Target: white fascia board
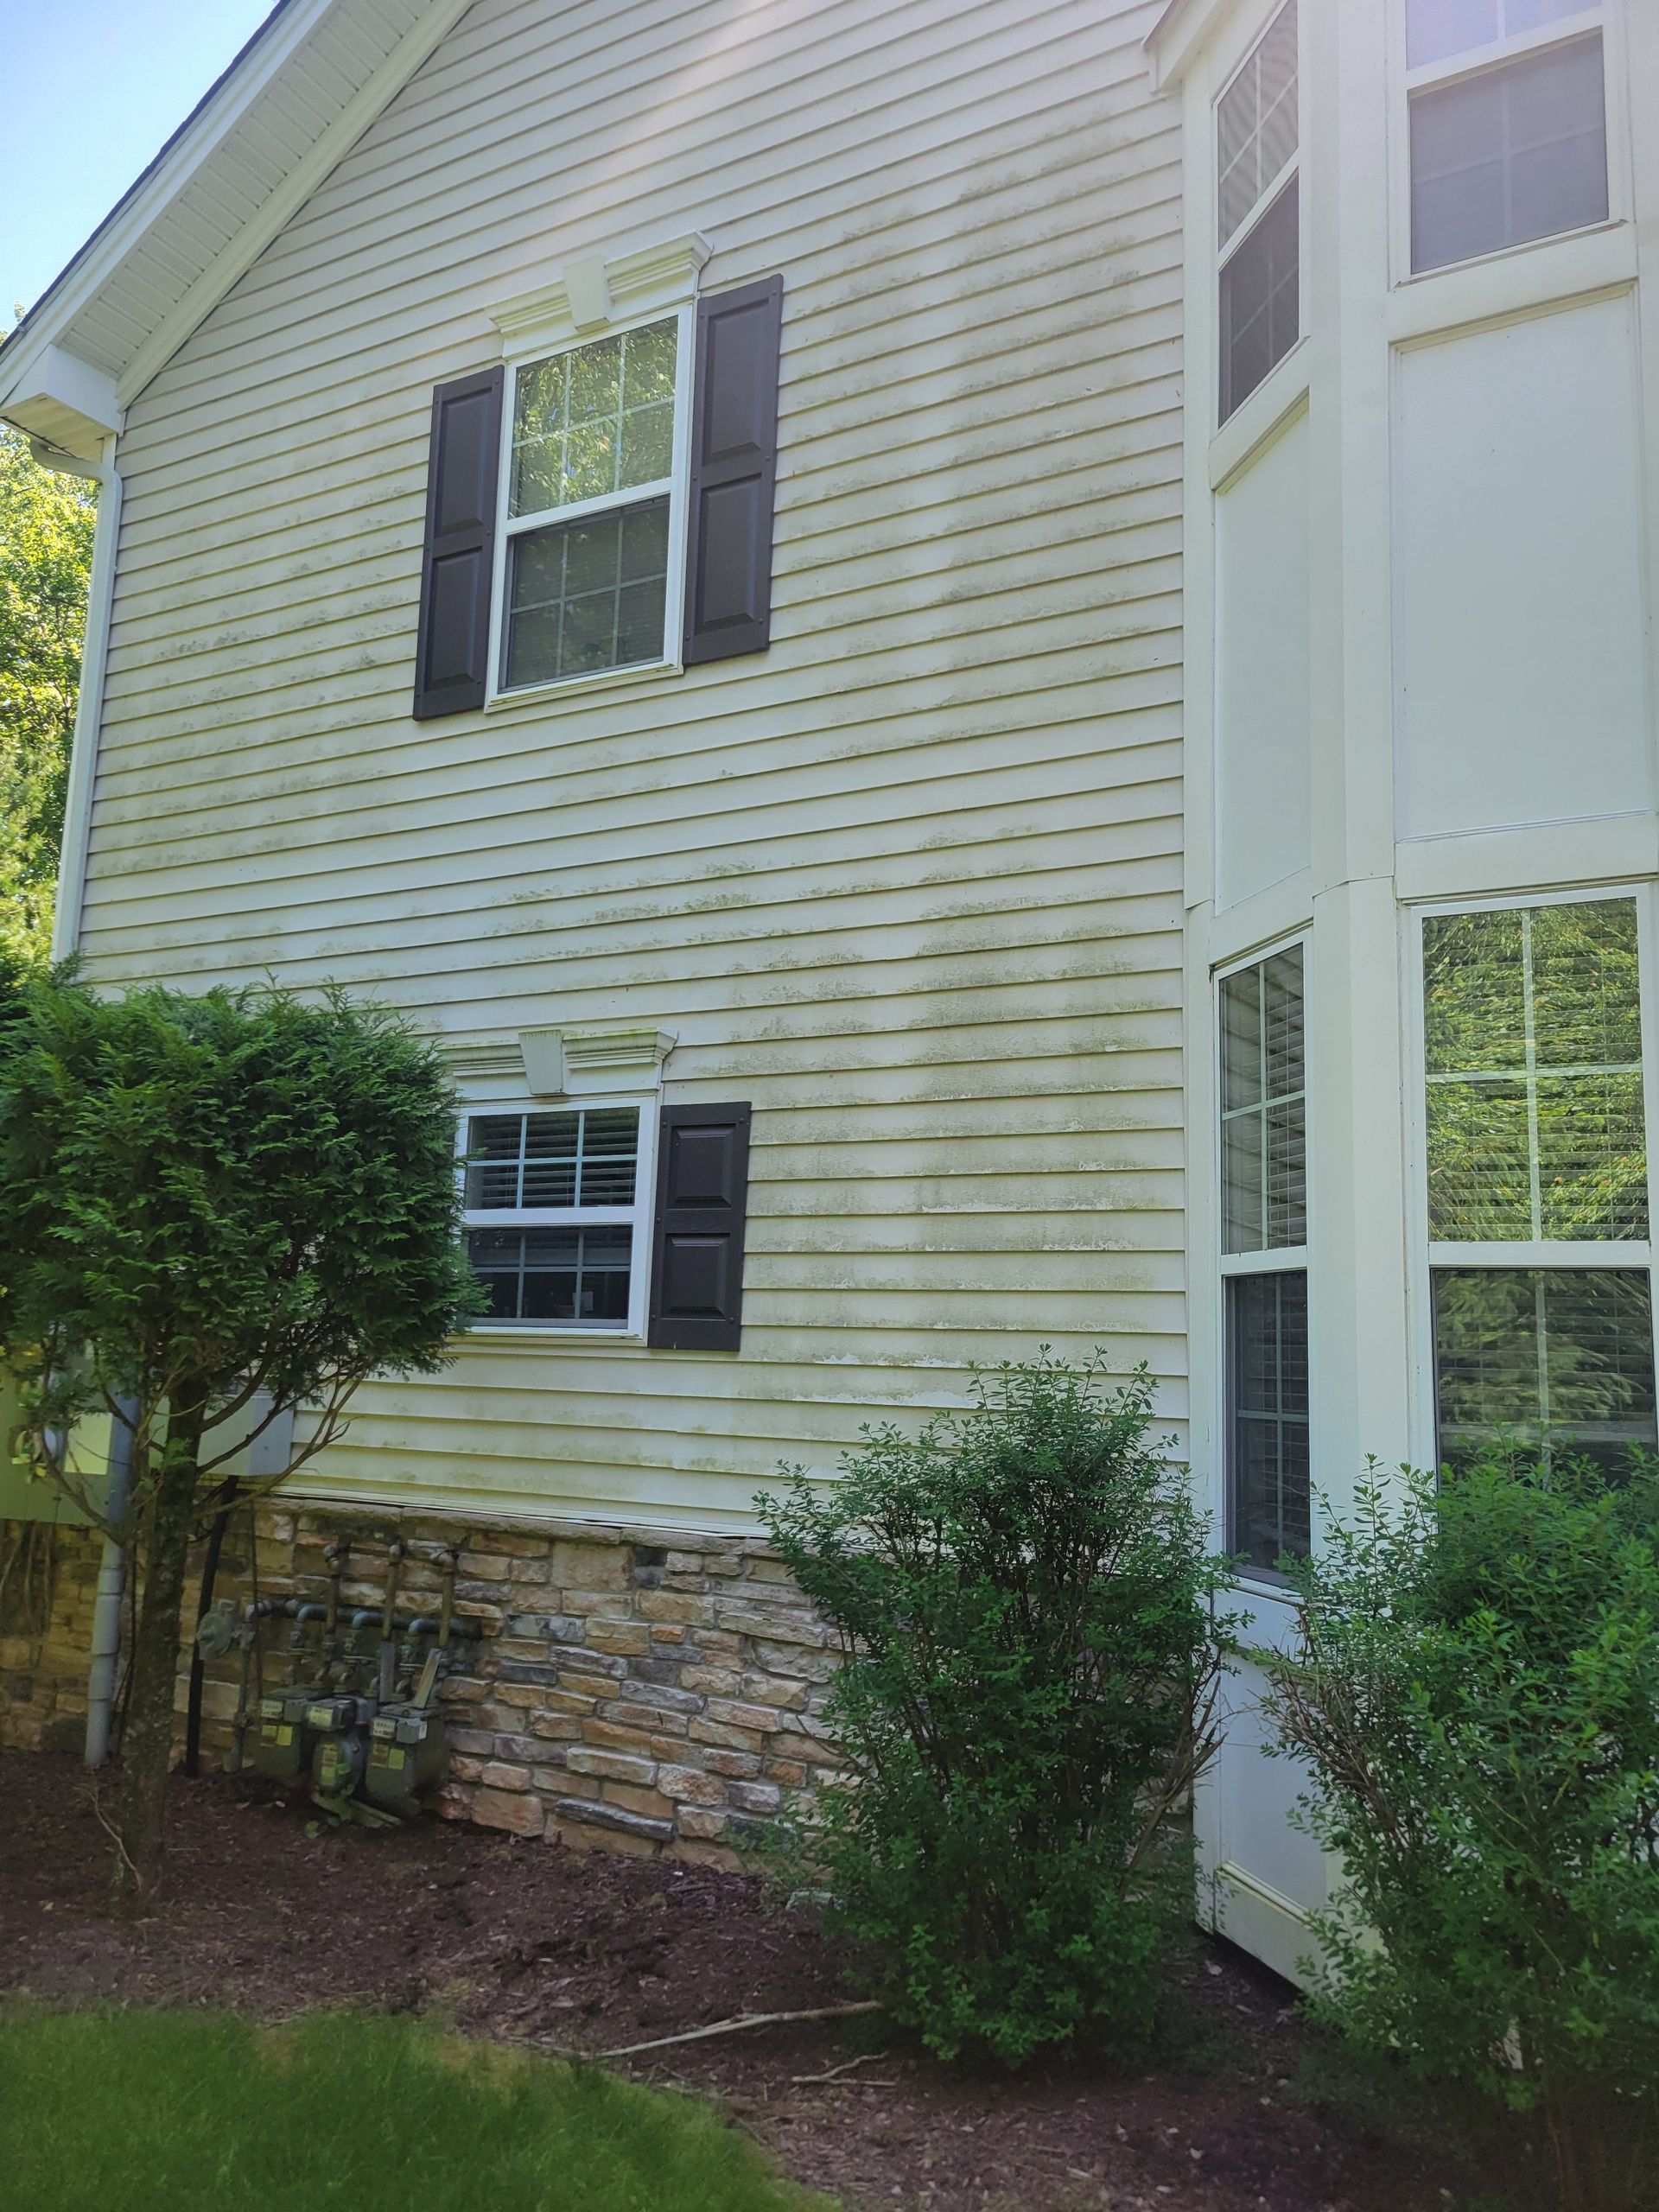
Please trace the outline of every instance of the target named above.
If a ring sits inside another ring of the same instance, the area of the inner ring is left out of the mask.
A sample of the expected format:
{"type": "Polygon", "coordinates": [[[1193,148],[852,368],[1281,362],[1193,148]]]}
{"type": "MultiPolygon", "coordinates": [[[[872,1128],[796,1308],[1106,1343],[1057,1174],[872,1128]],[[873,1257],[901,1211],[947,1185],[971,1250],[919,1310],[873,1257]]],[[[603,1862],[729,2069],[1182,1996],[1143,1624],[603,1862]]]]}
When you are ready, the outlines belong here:
{"type": "Polygon", "coordinates": [[[240,278],[421,67],[470,5],[472,0],[431,0],[418,24],[410,29],[329,125],[136,353],[117,382],[122,404],[130,404],[240,278]]]}
{"type": "Polygon", "coordinates": [[[1154,91],[1164,91],[1179,84],[1219,21],[1232,11],[1238,0],[1172,0],[1145,41],[1154,91]]]}
{"type": "MultiPolygon", "coordinates": [[[[73,263],[0,357],[0,392],[28,382],[39,353],[55,347],[141,239],[165,223],[168,211],[214,154],[232,137],[249,110],[329,15],[347,6],[350,0],[289,0],[241,61],[214,91],[77,262],[73,263]]],[[[423,16],[207,270],[192,285],[116,378],[117,399],[124,408],[188,337],[426,59],[469,4],[471,0],[432,0],[423,16]]]]}
{"type": "Polygon", "coordinates": [[[113,378],[61,346],[48,343],[27,349],[16,366],[0,353],[0,416],[44,445],[86,464],[99,464],[106,439],[120,431],[124,420],[113,378]]]}
{"type": "Polygon", "coordinates": [[[92,300],[136,245],[163,218],[168,207],[235,130],[251,105],[340,0],[293,0],[257,39],[240,65],[207,97],[201,106],[91,243],[82,259],[71,264],[44,302],[37,327],[30,318],[22,339],[25,359],[37,345],[54,343],[92,300]]]}

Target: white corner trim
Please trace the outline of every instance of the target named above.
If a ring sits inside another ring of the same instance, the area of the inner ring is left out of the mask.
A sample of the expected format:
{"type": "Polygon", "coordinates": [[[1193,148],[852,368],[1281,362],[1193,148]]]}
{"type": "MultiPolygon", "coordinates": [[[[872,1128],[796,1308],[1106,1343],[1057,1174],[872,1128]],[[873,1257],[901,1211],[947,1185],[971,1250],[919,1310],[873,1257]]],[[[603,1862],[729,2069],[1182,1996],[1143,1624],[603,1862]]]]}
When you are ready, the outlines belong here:
{"type": "Polygon", "coordinates": [[[1154,92],[1172,89],[1180,82],[1219,19],[1236,3],[1236,0],[1171,0],[1145,41],[1154,92]]]}
{"type": "Polygon", "coordinates": [[[708,238],[694,230],[664,242],[607,257],[588,256],[571,261],[551,283],[502,302],[490,313],[490,320],[500,334],[506,358],[518,359],[607,327],[683,307],[696,296],[701,272],[714,251],[708,238]]]}
{"type": "MultiPolygon", "coordinates": [[[[164,321],[137,349],[118,379],[118,389],[124,405],[136,398],[235,284],[426,60],[471,3],[471,0],[431,0],[423,17],[403,38],[205,271],[190,286],[164,321]]],[[[266,71],[243,105],[244,109],[275,72],[266,71]]],[[[313,19],[327,10],[311,9],[313,19]]]]}
{"type": "Polygon", "coordinates": [[[103,453],[79,693],[67,785],[52,945],[53,961],[63,960],[79,948],[87,869],[92,798],[95,782],[124,486],[116,465],[116,440],[109,438],[103,453]]]}
{"type": "Polygon", "coordinates": [[[51,467],[51,448],[86,466],[65,472],[99,478],[105,442],[122,429],[124,420],[113,378],[61,345],[46,344],[25,352],[13,375],[6,376],[9,362],[0,353],[0,416],[49,450],[40,456],[51,467]]]}

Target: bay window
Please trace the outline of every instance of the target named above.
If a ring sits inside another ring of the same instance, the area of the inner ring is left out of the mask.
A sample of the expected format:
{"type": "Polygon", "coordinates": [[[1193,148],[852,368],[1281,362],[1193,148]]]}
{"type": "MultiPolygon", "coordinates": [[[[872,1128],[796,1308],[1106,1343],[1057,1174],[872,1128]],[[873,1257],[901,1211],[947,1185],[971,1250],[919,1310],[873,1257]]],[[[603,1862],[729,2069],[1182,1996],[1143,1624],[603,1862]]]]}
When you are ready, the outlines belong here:
{"type": "Polygon", "coordinates": [[[1442,1464],[1456,1464],[1487,1443],[1588,1456],[1613,1471],[1636,1446],[1653,1447],[1656,1431],[1638,906],[1635,897],[1595,897],[1426,915],[1422,925],[1424,1133],[1437,1451],[1442,1464]]]}
{"type": "Polygon", "coordinates": [[[1224,976],[1219,982],[1222,1271],[1224,1281],[1225,1434],[1230,1545],[1257,1570],[1272,1573],[1282,1557],[1306,1554],[1311,1534],[1303,946],[1299,944],[1224,976]]]}
{"type": "Polygon", "coordinates": [[[1582,0],[1406,0],[1412,270],[1422,272],[1604,221],[1610,213],[1602,10],[1582,0]]]}

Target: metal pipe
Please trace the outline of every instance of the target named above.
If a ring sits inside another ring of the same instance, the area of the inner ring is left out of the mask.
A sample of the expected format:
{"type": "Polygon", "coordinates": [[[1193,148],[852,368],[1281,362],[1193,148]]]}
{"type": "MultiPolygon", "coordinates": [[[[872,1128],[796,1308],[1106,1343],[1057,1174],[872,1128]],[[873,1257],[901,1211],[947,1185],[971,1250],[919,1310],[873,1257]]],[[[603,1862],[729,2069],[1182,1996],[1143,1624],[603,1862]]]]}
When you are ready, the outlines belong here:
{"type": "Polygon", "coordinates": [[[394,1541],[389,1545],[379,1653],[378,1692],[381,1704],[391,1701],[395,1669],[395,1617],[397,1591],[404,1547],[400,1541],[394,1541]]]}
{"type": "Polygon", "coordinates": [[[99,1768],[108,1757],[116,1680],[121,1646],[121,1612],[126,1565],[125,1525],[130,1504],[135,1422],[139,1411],[136,1399],[118,1400],[118,1414],[112,1416],[108,1462],[109,1484],[105,1512],[111,1529],[120,1533],[105,1536],[93,1607],[84,1757],[87,1767],[99,1768]]]}

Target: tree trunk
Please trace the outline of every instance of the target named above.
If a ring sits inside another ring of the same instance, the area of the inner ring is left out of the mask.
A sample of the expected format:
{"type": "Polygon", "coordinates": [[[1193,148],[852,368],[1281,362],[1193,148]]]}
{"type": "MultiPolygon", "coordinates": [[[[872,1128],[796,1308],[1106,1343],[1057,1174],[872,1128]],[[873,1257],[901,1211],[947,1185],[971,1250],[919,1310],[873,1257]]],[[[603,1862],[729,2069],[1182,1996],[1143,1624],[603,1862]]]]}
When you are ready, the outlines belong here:
{"type": "Polygon", "coordinates": [[[152,1470],[143,1592],[131,1656],[127,1711],[122,1741],[122,1777],[116,1818],[118,1847],[112,1898],[118,1910],[136,1911],[154,1901],[162,1876],[164,1795],[171,1759],[181,1615],[188,1555],[196,1519],[199,1460],[206,1392],[192,1384],[176,1394],[165,1446],[152,1470]]]}

